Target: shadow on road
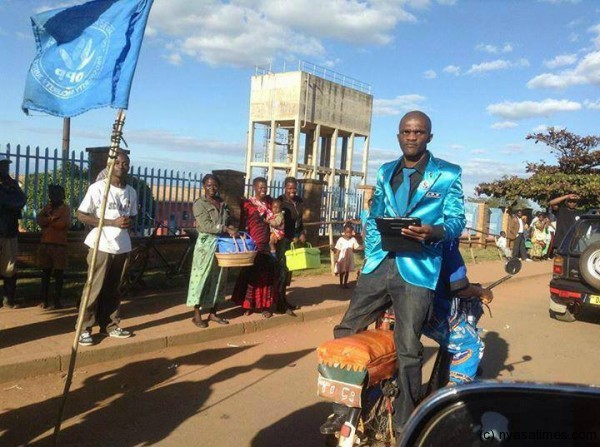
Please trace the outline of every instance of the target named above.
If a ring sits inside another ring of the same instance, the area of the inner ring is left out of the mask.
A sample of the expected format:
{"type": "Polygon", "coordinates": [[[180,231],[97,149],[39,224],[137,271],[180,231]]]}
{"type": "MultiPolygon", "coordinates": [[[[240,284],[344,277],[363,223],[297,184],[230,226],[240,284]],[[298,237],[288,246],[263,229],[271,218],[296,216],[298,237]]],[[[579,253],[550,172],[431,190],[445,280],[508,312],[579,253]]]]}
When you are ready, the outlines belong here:
{"type": "Polygon", "coordinates": [[[508,371],[508,376],[512,375],[516,365],[531,361],[532,357],[528,355],[524,355],[521,360],[510,363],[505,363],[509,355],[509,346],[505,340],[499,336],[498,332],[487,332],[483,339],[485,346],[485,350],[483,358],[480,365],[482,371],[480,379],[495,379],[503,377],[508,371]]]}
{"type": "MultiPolygon", "coordinates": [[[[213,385],[256,369],[275,372],[314,351],[312,349],[280,354],[266,355],[251,365],[237,366],[225,369],[204,380],[186,380],[194,371],[186,375],[175,376],[179,365],[209,366],[253,347],[251,346],[218,349],[210,349],[173,359],[159,358],[130,363],[115,371],[104,372],[86,379],[81,387],[71,392],[67,403],[63,427],[60,437],[61,446],[109,446],[130,447],[142,445],[153,445],[165,439],[186,420],[204,410],[204,406],[213,392],[213,385]],[[69,420],[81,416],[75,425],[68,426],[69,420]]],[[[14,446],[29,445],[38,447],[51,445],[52,435],[46,435],[40,440],[32,441],[54,427],[60,396],[41,402],[5,411],[0,416],[0,445],[14,446]]],[[[270,373],[245,388],[247,388],[268,377],[270,373]]],[[[234,397],[238,390],[220,401],[234,397]]]]}
{"type": "Polygon", "coordinates": [[[277,446],[296,447],[317,446],[324,445],[324,438],[319,431],[319,427],[331,412],[331,404],[325,402],[321,402],[296,411],[257,433],[249,446],[256,447],[272,447],[277,446]]]}

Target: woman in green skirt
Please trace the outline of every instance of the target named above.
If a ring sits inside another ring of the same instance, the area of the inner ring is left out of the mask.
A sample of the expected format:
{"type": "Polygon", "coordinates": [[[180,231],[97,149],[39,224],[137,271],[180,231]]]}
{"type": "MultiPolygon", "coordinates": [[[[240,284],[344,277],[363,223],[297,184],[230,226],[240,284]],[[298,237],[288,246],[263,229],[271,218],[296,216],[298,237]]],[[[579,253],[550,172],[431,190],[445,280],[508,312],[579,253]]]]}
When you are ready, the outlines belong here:
{"type": "Polygon", "coordinates": [[[199,234],[195,245],[187,299],[187,306],[195,308],[192,321],[196,326],[204,328],[208,326],[208,321],[213,321],[220,324],[228,324],[228,321],[216,315],[218,301],[223,298],[222,291],[222,284],[217,291],[220,268],[217,264],[215,253],[217,248],[217,239],[220,234],[227,233],[231,236],[235,236],[238,231],[229,224],[230,218],[230,213],[226,204],[218,195],[218,190],[220,186],[220,182],[217,177],[211,174],[206,174],[203,178],[204,197],[197,199],[192,207],[196,221],[196,227],[199,234]],[[210,309],[207,320],[202,320],[201,311],[206,308],[210,309]]]}

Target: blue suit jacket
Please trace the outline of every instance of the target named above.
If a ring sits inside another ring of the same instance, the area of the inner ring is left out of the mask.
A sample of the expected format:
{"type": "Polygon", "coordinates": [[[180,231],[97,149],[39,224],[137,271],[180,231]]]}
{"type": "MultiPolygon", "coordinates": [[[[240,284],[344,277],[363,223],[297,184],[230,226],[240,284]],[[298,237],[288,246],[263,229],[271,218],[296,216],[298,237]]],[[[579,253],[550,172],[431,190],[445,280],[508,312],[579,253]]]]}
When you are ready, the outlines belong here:
{"type": "MultiPolygon", "coordinates": [[[[443,240],[435,243],[424,243],[422,252],[396,252],[396,262],[400,275],[409,283],[434,290],[440,273],[443,247],[442,242],[460,237],[465,227],[464,202],[460,167],[431,155],[421,182],[411,198],[406,214],[407,216],[420,218],[423,224],[436,225],[443,225],[445,232],[443,240]]],[[[381,246],[381,236],[375,222],[375,217],[399,217],[394,191],[391,186],[392,177],[402,158],[382,165],[377,174],[377,182],[370,213],[367,222],[365,248],[366,261],[361,273],[367,274],[375,270],[388,254],[381,246]]]]}

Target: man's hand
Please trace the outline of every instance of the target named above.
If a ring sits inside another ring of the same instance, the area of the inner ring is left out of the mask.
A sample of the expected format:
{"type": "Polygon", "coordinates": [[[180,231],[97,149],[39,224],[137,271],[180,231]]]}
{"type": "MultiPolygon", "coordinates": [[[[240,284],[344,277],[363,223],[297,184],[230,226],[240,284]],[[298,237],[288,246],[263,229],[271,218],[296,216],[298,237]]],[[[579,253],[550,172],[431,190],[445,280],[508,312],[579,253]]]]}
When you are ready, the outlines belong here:
{"type": "Polygon", "coordinates": [[[112,225],[122,229],[126,229],[131,227],[132,223],[132,219],[128,216],[121,216],[116,219],[113,220],[114,225],[112,225]]]}
{"type": "Polygon", "coordinates": [[[411,226],[402,229],[402,235],[419,241],[426,241],[432,238],[433,229],[431,225],[426,224],[419,226],[411,226]]]}
{"type": "Polygon", "coordinates": [[[579,200],[580,198],[580,196],[576,194],[568,194],[566,198],[568,200],[579,200]]]}
{"type": "Polygon", "coordinates": [[[481,291],[480,298],[483,304],[489,304],[492,302],[493,298],[493,292],[489,289],[485,288],[481,288],[481,291]]]}

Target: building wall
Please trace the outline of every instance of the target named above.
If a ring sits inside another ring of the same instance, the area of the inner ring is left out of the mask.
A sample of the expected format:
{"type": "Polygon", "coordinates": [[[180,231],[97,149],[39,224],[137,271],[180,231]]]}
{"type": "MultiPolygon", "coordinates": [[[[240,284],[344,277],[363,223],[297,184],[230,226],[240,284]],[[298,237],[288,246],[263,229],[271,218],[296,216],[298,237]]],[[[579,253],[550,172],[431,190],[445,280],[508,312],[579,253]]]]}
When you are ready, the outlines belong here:
{"type": "Polygon", "coordinates": [[[370,135],[373,96],[308,73],[298,71],[292,72],[253,76],[251,81],[250,120],[256,122],[269,123],[273,120],[280,121],[294,121],[298,116],[300,120],[334,129],[349,133],[353,132],[359,135],[370,135]]]}

